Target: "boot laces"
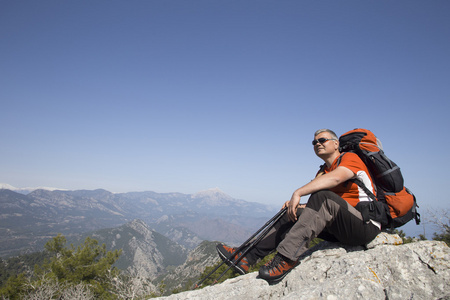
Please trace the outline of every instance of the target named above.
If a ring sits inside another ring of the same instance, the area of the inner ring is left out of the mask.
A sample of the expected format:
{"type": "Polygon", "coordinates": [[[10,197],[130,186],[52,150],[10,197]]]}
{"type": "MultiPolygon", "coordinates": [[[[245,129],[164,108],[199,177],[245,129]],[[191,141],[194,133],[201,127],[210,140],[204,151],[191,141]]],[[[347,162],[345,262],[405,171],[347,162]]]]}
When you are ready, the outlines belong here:
{"type": "Polygon", "coordinates": [[[282,256],[278,254],[266,265],[270,268],[278,267],[278,266],[284,262],[284,260],[282,256]]]}

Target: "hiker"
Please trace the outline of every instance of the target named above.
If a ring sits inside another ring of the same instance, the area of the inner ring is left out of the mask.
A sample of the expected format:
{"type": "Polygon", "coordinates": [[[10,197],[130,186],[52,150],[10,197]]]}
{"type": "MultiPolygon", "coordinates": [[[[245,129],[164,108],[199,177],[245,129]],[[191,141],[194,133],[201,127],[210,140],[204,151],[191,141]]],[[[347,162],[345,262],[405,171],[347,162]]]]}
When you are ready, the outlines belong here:
{"type": "MultiPolygon", "coordinates": [[[[341,156],[338,137],[332,130],[322,129],[315,132],[312,144],[316,155],[325,162],[313,180],[295,191],[290,200],[284,203],[282,209],[287,208],[287,211],[280,220],[275,223],[266,236],[251,249],[232,267],[240,274],[246,274],[250,266],[276,250],[277,253],[272,260],[260,268],[259,277],[271,283],[280,282],[299,262],[299,258],[308,248],[310,242],[317,237],[328,241],[339,242],[349,245],[363,245],[368,243],[376,237],[381,231],[381,224],[373,220],[363,221],[361,213],[354,207],[361,201],[373,201],[357,184],[348,180],[356,178],[362,181],[370,192],[375,193],[374,185],[367,168],[356,153],[347,153],[341,156]],[[299,204],[302,196],[311,195],[306,204],[299,204]]],[[[220,243],[217,247],[218,254],[228,265],[232,265],[231,261],[227,259],[237,250],[220,243]]],[[[241,252],[232,259],[240,258],[241,252]]]]}

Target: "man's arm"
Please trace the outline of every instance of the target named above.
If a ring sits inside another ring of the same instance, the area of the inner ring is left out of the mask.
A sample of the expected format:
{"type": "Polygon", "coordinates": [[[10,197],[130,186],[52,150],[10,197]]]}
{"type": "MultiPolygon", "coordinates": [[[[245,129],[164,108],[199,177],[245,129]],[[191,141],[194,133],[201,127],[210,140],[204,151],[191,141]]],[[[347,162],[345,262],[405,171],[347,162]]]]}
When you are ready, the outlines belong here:
{"type": "Polygon", "coordinates": [[[347,168],[339,165],[336,169],[326,174],[317,177],[313,180],[307,184],[296,190],[293,194],[290,201],[288,201],[284,204],[283,208],[288,207],[288,215],[292,222],[297,220],[296,212],[302,196],[308,195],[318,191],[332,188],[354,177],[355,175],[351,170],[347,168]]]}

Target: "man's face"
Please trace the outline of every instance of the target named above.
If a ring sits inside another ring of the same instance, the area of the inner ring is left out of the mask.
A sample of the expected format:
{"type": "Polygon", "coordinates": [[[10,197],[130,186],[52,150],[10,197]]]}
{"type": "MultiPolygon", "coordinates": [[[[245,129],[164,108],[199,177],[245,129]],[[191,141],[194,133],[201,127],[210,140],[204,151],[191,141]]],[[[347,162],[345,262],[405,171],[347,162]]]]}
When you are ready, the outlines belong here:
{"type": "Polygon", "coordinates": [[[326,132],[322,132],[313,138],[317,141],[321,139],[326,139],[326,141],[322,142],[317,142],[314,146],[314,150],[317,156],[320,157],[326,156],[330,154],[332,154],[338,150],[339,145],[338,141],[334,140],[332,140],[332,137],[330,133],[326,132]]]}

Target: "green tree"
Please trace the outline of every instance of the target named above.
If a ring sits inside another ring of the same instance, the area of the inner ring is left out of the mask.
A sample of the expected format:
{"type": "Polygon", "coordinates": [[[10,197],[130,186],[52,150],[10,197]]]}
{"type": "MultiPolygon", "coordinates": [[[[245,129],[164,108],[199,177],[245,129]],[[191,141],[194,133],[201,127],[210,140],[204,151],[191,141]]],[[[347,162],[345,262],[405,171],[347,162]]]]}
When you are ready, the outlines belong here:
{"type": "Polygon", "coordinates": [[[28,277],[23,273],[17,276],[10,277],[6,285],[0,292],[0,297],[12,299],[20,299],[21,295],[32,293],[51,283],[53,289],[57,290],[49,299],[63,295],[63,291],[57,289],[70,289],[76,287],[85,287],[90,289],[96,298],[107,299],[115,299],[112,289],[111,278],[119,277],[119,270],[112,266],[117,260],[121,254],[121,250],[107,251],[105,245],[99,245],[97,240],[87,237],[84,243],[76,248],[72,245],[66,248],[66,239],[63,235],[59,234],[54,238],[46,243],[45,247],[46,251],[51,254],[51,258],[41,266],[35,265],[34,277],[28,277]]]}
{"type": "Polygon", "coordinates": [[[26,281],[26,277],[24,273],[20,274],[9,277],[6,283],[2,288],[0,291],[0,296],[4,299],[9,299],[11,300],[20,299],[20,295],[24,293],[26,291],[26,287],[25,283],[26,281]]]}
{"type": "Polygon", "coordinates": [[[433,238],[433,240],[444,241],[449,247],[450,245],[450,225],[444,224],[443,225],[442,224],[443,228],[442,227],[441,233],[434,233],[433,238]]]}
{"type": "Polygon", "coordinates": [[[45,244],[45,249],[53,255],[50,261],[42,266],[42,268],[35,268],[38,275],[45,273],[61,282],[73,284],[84,283],[90,286],[95,294],[104,297],[110,288],[108,279],[119,275],[119,271],[111,266],[117,261],[121,254],[121,250],[107,251],[105,243],[100,246],[97,240],[87,237],[82,245],[76,248],[71,244],[69,248],[65,246],[66,242],[66,238],[60,234],[45,244]]]}

